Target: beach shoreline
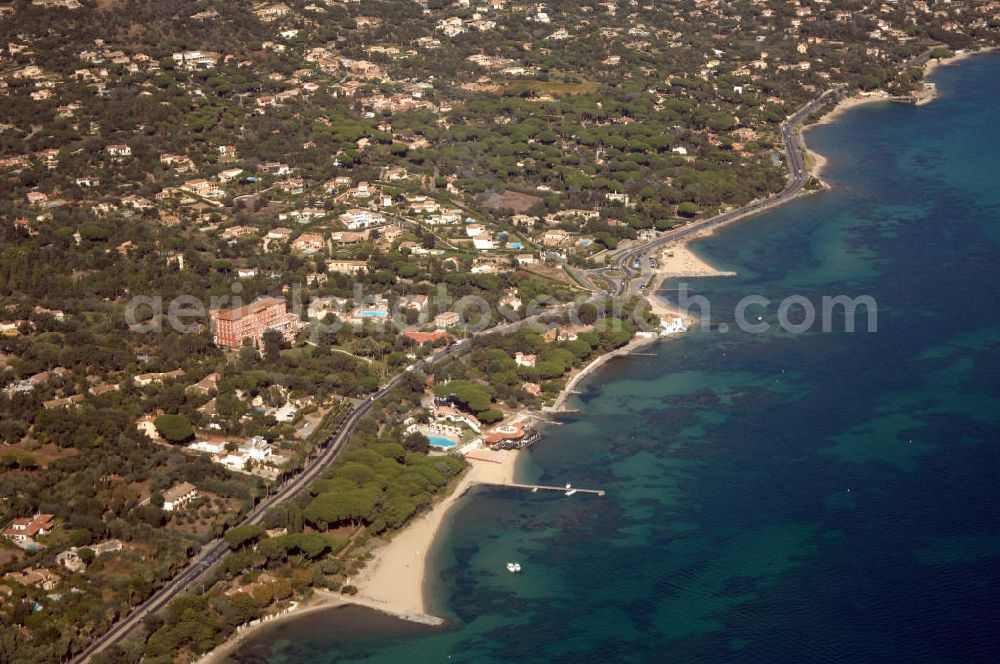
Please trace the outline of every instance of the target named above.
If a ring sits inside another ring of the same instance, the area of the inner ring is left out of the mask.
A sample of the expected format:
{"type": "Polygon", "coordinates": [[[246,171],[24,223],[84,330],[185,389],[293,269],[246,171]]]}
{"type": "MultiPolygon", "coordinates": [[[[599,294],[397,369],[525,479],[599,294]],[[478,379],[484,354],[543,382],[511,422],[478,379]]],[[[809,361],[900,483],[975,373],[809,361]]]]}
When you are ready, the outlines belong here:
{"type": "MultiPolygon", "coordinates": [[[[353,597],[320,590],[308,601],[286,609],[275,617],[243,627],[228,640],[198,660],[198,664],[221,664],[247,640],[266,628],[317,611],[352,605],[367,607],[401,619],[440,625],[444,620],[433,615],[427,586],[432,582],[429,566],[432,548],[440,541],[439,534],[451,509],[476,485],[503,486],[515,483],[519,450],[498,451],[479,449],[465,455],[469,465],[449,493],[435,502],[430,509],[415,518],[391,538],[373,550],[372,557],[357,575],[346,582],[359,590],[353,597]]],[[[663,247],[658,254],[658,266],[651,279],[649,294],[645,297],[654,313],[664,317],[680,316],[689,328],[694,319],[655,294],[667,279],[727,277],[737,274],[719,270],[692,251],[688,245],[691,241],[712,235],[713,230],[706,230],[663,247]]],[[[514,418],[546,424],[545,416],[569,412],[565,406],[580,383],[614,358],[623,357],[648,346],[683,335],[651,335],[636,337],[623,346],[593,359],[570,377],[551,405],[538,410],[525,411],[514,418]]]]}
{"type": "Polygon", "coordinates": [[[427,589],[430,551],[438,540],[437,536],[449,511],[475,485],[505,486],[514,482],[518,455],[516,450],[494,451],[482,449],[468,453],[465,458],[470,464],[449,493],[434,503],[431,508],[411,521],[390,539],[373,551],[373,556],[355,578],[349,579],[348,583],[358,588],[357,596],[346,600],[352,604],[356,598],[394,615],[408,616],[412,615],[429,616],[431,609],[427,589]]]}
{"type": "Polygon", "coordinates": [[[410,522],[392,538],[374,550],[372,558],[356,577],[347,580],[346,585],[353,585],[359,590],[354,596],[319,589],[306,602],[294,603],[277,614],[243,626],[227,640],[197,660],[197,664],[221,664],[244,643],[264,630],[311,613],[347,606],[365,607],[404,620],[434,626],[442,625],[446,620],[431,614],[426,589],[428,580],[429,550],[434,545],[445,518],[455,504],[473,487],[480,484],[500,486],[514,482],[517,452],[512,450],[501,452],[473,452],[469,467],[459,478],[452,491],[433,504],[431,508],[410,522]]]}
{"type": "Polygon", "coordinates": [[[235,634],[211,651],[202,655],[199,659],[195,660],[195,664],[222,664],[248,640],[257,636],[263,631],[314,613],[352,606],[370,609],[399,619],[431,626],[441,626],[445,621],[434,617],[418,614],[398,613],[373,601],[364,598],[348,596],[325,589],[316,589],[311,597],[301,602],[293,602],[292,605],[279,612],[240,627],[235,634]]]}
{"type": "Polygon", "coordinates": [[[956,52],[951,56],[937,59],[931,58],[925,63],[923,72],[924,78],[934,73],[938,68],[966,60],[976,56],[1000,50],[998,47],[986,47],[973,50],[964,50],[956,52]]]}
{"type": "Polygon", "coordinates": [[[218,646],[195,660],[195,664],[221,664],[227,660],[229,656],[236,652],[243,643],[265,629],[273,627],[305,615],[346,605],[339,595],[323,590],[317,590],[308,600],[300,603],[296,602],[279,613],[239,627],[235,633],[218,646]]]}
{"type": "Polygon", "coordinates": [[[932,102],[939,96],[936,86],[926,79],[940,68],[955,64],[979,55],[997,51],[996,46],[972,50],[963,50],[945,58],[929,58],[924,65],[922,76],[924,87],[910,96],[904,97],[894,96],[880,90],[868,93],[861,92],[841,98],[834,107],[814,123],[800,127],[799,132],[800,141],[805,157],[807,171],[825,188],[829,186],[822,178],[823,173],[828,164],[827,158],[808,147],[805,138],[807,131],[813,128],[834,123],[849,111],[860,106],[879,103],[905,103],[922,106],[932,102]]]}
{"type": "MultiPolygon", "coordinates": [[[[689,329],[695,320],[688,312],[678,308],[657,294],[661,289],[664,282],[671,279],[733,277],[738,273],[719,270],[693,251],[689,246],[689,242],[713,235],[715,228],[702,231],[664,246],[657,250],[657,267],[650,280],[648,294],[644,296],[650,307],[651,312],[662,317],[678,317],[684,320],[685,327],[689,329]]],[[[566,403],[576,390],[579,383],[613,358],[626,356],[635,351],[661,341],[665,341],[682,336],[682,334],[663,335],[637,336],[624,346],[601,355],[570,376],[566,384],[551,405],[543,408],[541,412],[555,414],[566,412],[566,403]]]]}
{"type": "MultiPolygon", "coordinates": [[[[433,504],[431,508],[411,521],[390,539],[378,545],[363,569],[346,583],[359,589],[353,597],[319,589],[307,602],[298,603],[267,619],[244,626],[219,646],[197,660],[198,664],[221,664],[245,642],[260,632],[273,626],[318,611],[353,605],[373,609],[401,619],[430,624],[444,624],[444,619],[433,615],[427,586],[432,580],[429,568],[432,548],[440,541],[439,534],[450,511],[476,485],[505,486],[515,483],[520,451],[477,449],[464,456],[470,465],[448,493],[433,504]]],[[[731,276],[736,273],[719,271],[689,249],[687,242],[711,234],[704,232],[666,247],[661,251],[662,259],[651,283],[654,287],[647,298],[654,313],[665,316],[681,316],[689,326],[692,319],[655,294],[661,284],[670,278],[731,276]],[[677,260],[671,262],[668,252],[673,252],[677,260]]],[[[681,336],[677,334],[668,336],[638,336],[625,345],[595,358],[570,377],[551,405],[538,410],[525,411],[516,418],[546,424],[545,416],[568,412],[565,405],[579,384],[609,361],[653,344],[681,336]]]]}
{"type": "MultiPolygon", "coordinates": [[[[242,628],[214,650],[197,660],[199,664],[221,664],[247,640],[262,630],[309,613],[350,605],[362,606],[404,619],[442,625],[443,620],[431,615],[427,587],[432,580],[429,573],[430,551],[441,540],[438,536],[450,510],[476,485],[510,486],[516,479],[518,451],[512,450],[501,453],[477,450],[466,457],[470,465],[449,493],[435,502],[430,509],[411,521],[392,538],[373,551],[373,557],[349,583],[359,588],[356,596],[350,596],[319,590],[309,600],[285,610],[274,617],[242,628]]],[[[667,279],[725,277],[736,274],[717,270],[689,248],[690,242],[712,234],[715,228],[679,240],[663,248],[646,297],[654,313],[665,316],[682,316],[690,329],[692,318],[656,294],[667,279]]],[[[898,102],[925,104],[937,97],[932,88],[925,88],[926,95],[903,98],[894,97],[884,92],[861,94],[844,97],[815,123],[799,128],[799,144],[805,156],[807,170],[825,189],[828,185],[821,178],[827,158],[808,147],[805,132],[813,127],[833,123],[852,108],[875,103],[898,102]]],[[[525,414],[527,418],[545,423],[544,415],[567,412],[566,405],[580,383],[614,358],[626,356],[640,348],[683,335],[636,337],[626,345],[595,358],[570,377],[551,405],[525,414]]],[[[949,58],[931,59],[924,66],[925,79],[939,68],[997,49],[988,48],[957,53],[949,58]]]]}

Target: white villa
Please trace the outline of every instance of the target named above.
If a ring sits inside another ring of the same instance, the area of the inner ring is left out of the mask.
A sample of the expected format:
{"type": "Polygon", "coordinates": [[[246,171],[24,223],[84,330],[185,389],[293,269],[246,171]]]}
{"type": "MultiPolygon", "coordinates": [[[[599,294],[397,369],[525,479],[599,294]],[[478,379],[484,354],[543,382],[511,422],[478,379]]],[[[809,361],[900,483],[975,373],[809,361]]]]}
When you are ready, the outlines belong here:
{"type": "Polygon", "coordinates": [[[477,433],[481,432],[481,424],[479,420],[472,415],[447,406],[435,405],[433,408],[433,413],[436,420],[440,422],[444,421],[462,424],[467,426],[477,433]]]}
{"type": "Polygon", "coordinates": [[[385,219],[383,215],[368,210],[358,209],[351,209],[339,215],[340,222],[341,220],[348,230],[360,230],[379,226],[385,223],[385,219]]]}

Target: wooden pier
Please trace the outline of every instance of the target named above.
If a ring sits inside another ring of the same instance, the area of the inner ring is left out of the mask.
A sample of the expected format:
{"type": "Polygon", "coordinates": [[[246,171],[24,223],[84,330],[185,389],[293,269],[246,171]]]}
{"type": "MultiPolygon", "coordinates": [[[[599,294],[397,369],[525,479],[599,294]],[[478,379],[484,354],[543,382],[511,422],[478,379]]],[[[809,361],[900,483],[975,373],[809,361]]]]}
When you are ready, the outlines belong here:
{"type": "Polygon", "coordinates": [[[501,485],[504,486],[525,489],[535,492],[540,490],[555,491],[566,493],[570,491],[577,493],[583,493],[601,496],[605,496],[605,491],[600,489],[593,489],[559,486],[541,485],[514,483],[501,485]]]}

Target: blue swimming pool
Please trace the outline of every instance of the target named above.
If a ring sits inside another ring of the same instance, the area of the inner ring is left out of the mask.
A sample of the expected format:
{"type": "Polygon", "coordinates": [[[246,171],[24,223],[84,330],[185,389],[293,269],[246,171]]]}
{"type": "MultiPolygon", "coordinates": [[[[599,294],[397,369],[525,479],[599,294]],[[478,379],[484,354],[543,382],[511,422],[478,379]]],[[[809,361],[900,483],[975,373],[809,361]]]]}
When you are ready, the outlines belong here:
{"type": "Polygon", "coordinates": [[[442,448],[450,448],[455,447],[457,443],[450,439],[441,436],[431,435],[427,436],[431,446],[442,448]]]}
{"type": "Polygon", "coordinates": [[[383,318],[388,316],[387,312],[379,310],[363,310],[358,312],[358,315],[362,317],[377,318],[383,318]]]}

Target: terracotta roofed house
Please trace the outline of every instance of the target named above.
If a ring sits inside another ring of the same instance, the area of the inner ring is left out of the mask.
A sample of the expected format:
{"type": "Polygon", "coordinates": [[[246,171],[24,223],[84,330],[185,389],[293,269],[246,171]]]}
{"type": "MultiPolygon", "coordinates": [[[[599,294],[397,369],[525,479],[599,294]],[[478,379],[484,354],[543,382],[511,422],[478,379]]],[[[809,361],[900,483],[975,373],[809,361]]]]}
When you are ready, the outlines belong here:
{"type": "Polygon", "coordinates": [[[293,250],[305,252],[314,252],[323,248],[324,244],[324,240],[322,235],[315,233],[303,233],[293,242],[291,246],[293,250]]]}
{"type": "Polygon", "coordinates": [[[239,348],[245,339],[251,339],[255,346],[260,346],[264,332],[271,329],[279,331],[285,339],[290,341],[298,328],[298,320],[295,315],[287,312],[285,299],[276,297],[266,297],[241,307],[226,309],[214,309],[210,311],[213,327],[214,341],[217,345],[232,348],[239,348]]]}
{"type": "Polygon", "coordinates": [[[172,487],[163,493],[164,500],[163,509],[167,511],[173,511],[182,507],[188,502],[198,496],[197,489],[191,484],[187,482],[182,482],[172,487]]]}
{"type": "Polygon", "coordinates": [[[352,274],[361,272],[365,270],[367,265],[365,260],[357,260],[330,259],[326,261],[326,267],[329,272],[343,273],[352,274]]]}
{"type": "Polygon", "coordinates": [[[425,332],[409,330],[400,333],[404,336],[421,345],[427,343],[433,343],[439,340],[451,338],[450,336],[445,330],[438,330],[431,332],[425,332]]]}
{"type": "Polygon", "coordinates": [[[518,351],[515,356],[515,361],[517,366],[534,367],[536,363],[536,355],[532,354],[524,354],[518,351]]]}
{"type": "Polygon", "coordinates": [[[31,541],[35,536],[48,534],[54,527],[53,521],[55,516],[51,514],[37,514],[33,517],[15,519],[8,528],[4,530],[2,534],[16,543],[25,543],[31,541]]]}
{"type": "Polygon", "coordinates": [[[12,580],[24,586],[40,588],[45,591],[51,591],[56,588],[60,580],[60,576],[51,570],[43,568],[38,569],[29,567],[22,571],[9,573],[5,578],[12,580]]]}
{"type": "Polygon", "coordinates": [[[188,386],[187,391],[199,393],[206,396],[211,390],[216,388],[219,377],[218,373],[212,372],[193,385],[188,386]]]}
{"type": "Polygon", "coordinates": [[[434,319],[433,324],[440,329],[446,329],[458,325],[461,321],[460,313],[449,311],[438,314],[434,319]]]}
{"type": "Polygon", "coordinates": [[[68,397],[49,400],[43,402],[43,407],[48,410],[63,408],[68,408],[76,405],[84,401],[86,395],[76,394],[68,397]]]}

